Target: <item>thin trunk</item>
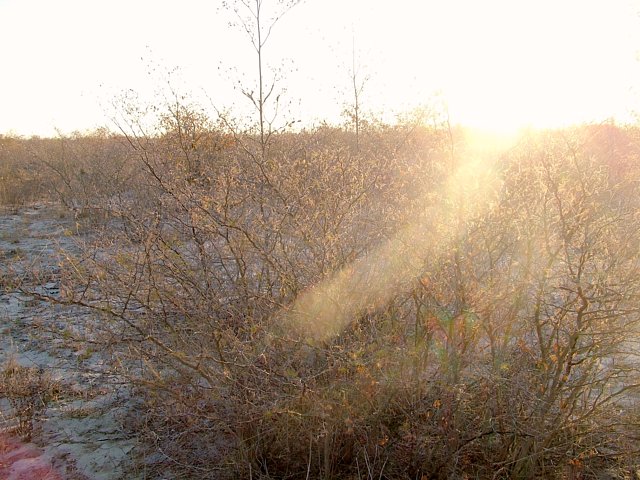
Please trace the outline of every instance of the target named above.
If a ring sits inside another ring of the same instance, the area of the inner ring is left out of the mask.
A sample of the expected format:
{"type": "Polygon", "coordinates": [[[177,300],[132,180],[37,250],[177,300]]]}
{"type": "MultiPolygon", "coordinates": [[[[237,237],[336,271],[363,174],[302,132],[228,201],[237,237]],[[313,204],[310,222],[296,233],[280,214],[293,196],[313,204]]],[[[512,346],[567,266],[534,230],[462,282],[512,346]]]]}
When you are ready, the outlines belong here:
{"type": "Polygon", "coordinates": [[[259,101],[258,105],[259,113],[260,142],[261,146],[262,162],[265,158],[265,149],[264,118],[264,100],[263,83],[262,60],[262,42],[261,21],[261,15],[260,11],[261,7],[261,0],[256,0],[256,14],[257,30],[258,42],[257,42],[259,85],[259,101]]]}

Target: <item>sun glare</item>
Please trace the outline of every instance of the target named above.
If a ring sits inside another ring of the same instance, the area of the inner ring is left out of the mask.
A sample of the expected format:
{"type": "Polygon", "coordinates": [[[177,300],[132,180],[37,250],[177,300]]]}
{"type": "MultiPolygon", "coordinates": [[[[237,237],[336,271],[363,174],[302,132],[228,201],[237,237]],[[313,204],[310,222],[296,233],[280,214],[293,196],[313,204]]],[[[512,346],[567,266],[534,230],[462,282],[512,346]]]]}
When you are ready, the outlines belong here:
{"type": "Polygon", "coordinates": [[[441,200],[435,203],[424,196],[425,214],[416,218],[386,242],[301,294],[286,314],[286,319],[295,331],[302,333],[309,340],[322,341],[339,334],[351,322],[367,311],[374,311],[385,304],[396,295],[409,289],[424,271],[436,271],[442,258],[461,233],[460,227],[475,215],[488,210],[499,190],[500,178],[494,172],[493,167],[496,157],[473,152],[458,167],[436,195],[429,195],[441,200]],[[430,263],[426,266],[425,259],[430,263]]]}

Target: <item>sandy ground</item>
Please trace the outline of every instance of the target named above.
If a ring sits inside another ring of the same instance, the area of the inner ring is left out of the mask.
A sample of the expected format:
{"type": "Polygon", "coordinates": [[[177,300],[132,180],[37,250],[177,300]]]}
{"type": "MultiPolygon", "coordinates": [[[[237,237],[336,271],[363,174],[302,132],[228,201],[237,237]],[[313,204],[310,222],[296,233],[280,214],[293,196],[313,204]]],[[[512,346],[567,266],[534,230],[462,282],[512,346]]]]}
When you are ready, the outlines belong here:
{"type": "Polygon", "coordinates": [[[63,476],[53,465],[50,458],[45,454],[43,450],[34,445],[21,442],[15,438],[6,435],[0,434],[0,478],[8,480],[64,480],[63,476]]]}
{"type": "MultiPolygon", "coordinates": [[[[25,294],[0,290],[0,366],[11,356],[23,366],[34,366],[50,373],[62,386],[61,393],[35,425],[32,445],[20,443],[8,434],[15,425],[10,406],[6,400],[0,401],[0,447],[4,444],[4,452],[0,449],[0,478],[76,478],[108,480],[122,478],[135,442],[124,433],[120,423],[127,405],[128,392],[103,373],[106,359],[87,345],[73,341],[75,334],[95,319],[92,314],[79,308],[45,302],[25,294]],[[24,476],[6,469],[21,465],[26,468],[30,465],[44,473],[48,465],[51,469],[49,476],[24,476]]],[[[14,211],[0,210],[0,282],[9,269],[21,275],[28,290],[55,297],[60,293],[60,249],[73,251],[82,239],[73,220],[51,206],[40,205],[14,211]]]]}

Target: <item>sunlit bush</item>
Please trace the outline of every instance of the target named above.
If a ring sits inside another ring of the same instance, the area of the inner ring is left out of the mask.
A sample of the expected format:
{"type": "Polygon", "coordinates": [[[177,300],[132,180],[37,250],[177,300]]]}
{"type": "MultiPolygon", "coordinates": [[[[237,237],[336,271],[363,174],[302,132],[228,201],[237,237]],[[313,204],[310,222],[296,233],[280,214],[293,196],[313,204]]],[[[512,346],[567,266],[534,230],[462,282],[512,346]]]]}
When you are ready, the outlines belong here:
{"type": "MultiPolygon", "coordinates": [[[[135,128],[135,119],[122,122],[119,136],[65,139],[75,149],[124,160],[71,177],[62,198],[71,205],[102,209],[108,218],[80,256],[70,256],[63,268],[70,301],[99,310],[102,319],[96,339],[113,350],[115,371],[129,382],[139,403],[130,427],[143,441],[139,454],[155,461],[149,468],[183,477],[228,478],[580,478],[633,466],[634,391],[638,383],[634,341],[638,331],[640,215],[634,192],[639,178],[632,130],[620,130],[615,150],[600,150],[599,130],[590,128],[527,134],[514,148],[496,155],[474,145],[461,129],[450,131],[446,123],[362,124],[357,150],[350,131],[330,126],[271,135],[264,151],[255,134],[231,128],[232,122],[213,122],[195,106],[170,106],[152,134],[135,128]]],[[[66,164],[64,172],[76,172],[85,156],[76,154],[66,164]]]]}

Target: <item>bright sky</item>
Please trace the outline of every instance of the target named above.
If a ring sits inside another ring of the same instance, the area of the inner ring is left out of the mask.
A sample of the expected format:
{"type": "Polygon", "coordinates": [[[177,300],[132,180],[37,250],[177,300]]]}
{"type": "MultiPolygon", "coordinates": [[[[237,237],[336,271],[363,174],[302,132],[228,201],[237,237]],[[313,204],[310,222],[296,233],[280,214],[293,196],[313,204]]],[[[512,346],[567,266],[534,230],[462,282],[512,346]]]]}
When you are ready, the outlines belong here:
{"type": "MultiPolygon", "coordinates": [[[[282,68],[285,78],[279,85],[287,88],[283,97],[291,100],[288,116],[306,121],[325,119],[336,121],[348,100],[353,41],[361,77],[369,79],[364,89],[363,108],[374,111],[399,111],[432,102],[436,94],[447,101],[452,121],[481,128],[507,130],[527,126],[554,126],[613,118],[628,122],[632,111],[640,110],[640,0],[306,0],[281,19],[267,45],[266,60],[269,65],[282,68]]],[[[0,132],[53,135],[56,127],[66,132],[110,124],[105,114],[111,99],[119,92],[130,88],[149,95],[158,89],[160,74],[147,74],[152,64],[161,70],[179,67],[180,89],[202,99],[205,93],[218,108],[235,107],[239,113],[247,102],[232,88],[239,78],[247,85],[256,66],[245,34],[228,26],[230,17],[220,0],[55,0],[0,0],[0,38],[2,66],[0,73],[0,132]]]]}

